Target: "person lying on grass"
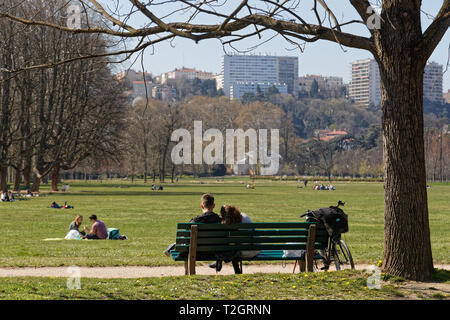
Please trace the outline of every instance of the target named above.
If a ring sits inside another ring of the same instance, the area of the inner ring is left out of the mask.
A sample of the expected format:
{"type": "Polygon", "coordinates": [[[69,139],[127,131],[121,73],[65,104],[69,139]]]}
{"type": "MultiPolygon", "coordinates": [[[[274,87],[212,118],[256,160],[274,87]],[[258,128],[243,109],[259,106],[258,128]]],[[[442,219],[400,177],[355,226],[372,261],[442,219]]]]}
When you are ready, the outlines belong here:
{"type": "MultiPolygon", "coordinates": [[[[92,223],[92,227],[90,231],[86,234],[81,237],[84,239],[106,239],[108,236],[107,229],[105,225],[102,221],[98,220],[97,221],[97,216],[94,214],[89,217],[89,218],[92,223]]],[[[86,225],[83,230],[88,231],[89,229],[86,225]]]]}
{"type": "MultiPolygon", "coordinates": [[[[203,194],[201,198],[201,204],[202,214],[191,219],[189,223],[221,223],[221,218],[217,214],[212,211],[215,207],[214,199],[213,195],[209,194],[203,194]]],[[[176,244],[174,243],[165,248],[167,249],[162,252],[167,256],[170,257],[170,251],[173,250],[176,244]]]]}
{"type": "Polygon", "coordinates": [[[66,201],[64,205],[65,206],[61,206],[56,203],[57,202],[52,202],[52,203],[50,207],[50,208],[59,209],[73,209],[74,207],[69,205],[68,206],[66,201]]]}

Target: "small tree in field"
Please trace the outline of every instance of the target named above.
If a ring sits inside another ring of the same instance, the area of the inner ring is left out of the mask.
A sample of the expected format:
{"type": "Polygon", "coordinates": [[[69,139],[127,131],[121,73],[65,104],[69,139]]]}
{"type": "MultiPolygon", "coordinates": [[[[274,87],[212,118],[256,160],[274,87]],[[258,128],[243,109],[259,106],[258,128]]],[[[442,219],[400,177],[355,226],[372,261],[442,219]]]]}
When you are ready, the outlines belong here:
{"type": "MultiPolygon", "coordinates": [[[[381,0],[381,13],[376,16],[369,0],[346,0],[341,2],[351,4],[358,14],[360,19],[343,22],[339,22],[336,15],[324,0],[298,1],[280,0],[252,1],[162,1],[114,0],[120,4],[128,4],[131,8],[127,8],[128,16],[107,8],[120,8],[113,5],[105,7],[95,0],[77,0],[85,7],[94,9],[113,25],[111,27],[91,28],[86,20],[84,26],[70,27],[33,20],[32,16],[14,16],[2,7],[0,17],[4,17],[30,25],[42,25],[75,33],[103,33],[122,38],[135,38],[139,40],[135,48],[110,54],[132,54],[159,42],[179,37],[191,39],[196,42],[206,39],[220,38],[223,44],[233,44],[253,36],[261,37],[266,32],[276,32],[291,43],[325,40],[335,42],[339,45],[366,50],[372,54],[378,63],[381,77],[383,149],[385,202],[385,233],[383,267],[385,272],[416,280],[430,279],[433,269],[428,213],[424,150],[423,117],[423,75],[426,62],[450,26],[450,0],[443,0],[441,8],[427,29],[423,33],[421,21],[422,0],[381,0]],[[362,24],[368,26],[368,36],[352,34],[342,31],[350,24],[362,24]],[[130,26],[131,16],[138,13],[146,17],[148,24],[141,28],[130,26]],[[311,8],[316,21],[308,23],[302,13],[311,8]]],[[[42,65],[50,66],[61,61],[42,65]]]]}

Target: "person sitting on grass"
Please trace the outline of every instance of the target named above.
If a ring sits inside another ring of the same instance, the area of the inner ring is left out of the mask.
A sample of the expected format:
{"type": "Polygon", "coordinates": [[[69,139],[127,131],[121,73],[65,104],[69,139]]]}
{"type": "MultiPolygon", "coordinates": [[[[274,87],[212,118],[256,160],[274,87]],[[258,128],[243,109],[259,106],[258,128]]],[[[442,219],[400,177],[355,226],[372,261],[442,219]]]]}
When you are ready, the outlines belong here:
{"type": "MultiPolygon", "coordinates": [[[[221,223],[221,218],[216,213],[212,212],[215,207],[214,199],[213,195],[209,194],[203,194],[201,198],[201,207],[203,214],[195,217],[190,220],[190,223],[221,223]]],[[[162,252],[167,256],[170,257],[170,251],[173,250],[176,244],[174,243],[165,248],[167,249],[162,252]]]]}
{"type": "Polygon", "coordinates": [[[9,201],[8,195],[7,192],[2,192],[1,197],[1,201],[5,202],[9,201]]]}
{"type": "MultiPolygon", "coordinates": [[[[83,239],[106,239],[108,236],[107,229],[105,225],[102,221],[98,220],[97,221],[97,216],[94,214],[89,217],[89,218],[92,223],[92,227],[90,231],[87,234],[83,235],[83,239]]],[[[83,230],[88,231],[89,230],[87,226],[85,226],[83,230]]]]}
{"type": "Polygon", "coordinates": [[[83,216],[79,215],[77,215],[75,219],[72,222],[69,227],[69,233],[71,230],[75,230],[78,231],[81,235],[85,235],[85,232],[83,231],[79,231],[79,229],[81,225],[83,220],[83,216]]]}

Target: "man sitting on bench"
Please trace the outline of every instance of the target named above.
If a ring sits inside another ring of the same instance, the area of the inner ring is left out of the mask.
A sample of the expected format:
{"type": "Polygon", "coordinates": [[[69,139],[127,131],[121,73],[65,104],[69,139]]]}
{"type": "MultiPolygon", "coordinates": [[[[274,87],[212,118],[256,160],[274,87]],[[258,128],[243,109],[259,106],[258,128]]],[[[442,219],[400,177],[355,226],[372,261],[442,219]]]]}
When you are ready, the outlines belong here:
{"type": "MultiPolygon", "coordinates": [[[[216,213],[212,212],[215,207],[214,199],[213,195],[209,194],[203,194],[201,198],[201,208],[203,212],[202,214],[191,219],[189,223],[221,223],[221,218],[216,213]]],[[[173,243],[163,252],[166,256],[170,257],[170,251],[175,247],[175,243],[173,243]]]]}

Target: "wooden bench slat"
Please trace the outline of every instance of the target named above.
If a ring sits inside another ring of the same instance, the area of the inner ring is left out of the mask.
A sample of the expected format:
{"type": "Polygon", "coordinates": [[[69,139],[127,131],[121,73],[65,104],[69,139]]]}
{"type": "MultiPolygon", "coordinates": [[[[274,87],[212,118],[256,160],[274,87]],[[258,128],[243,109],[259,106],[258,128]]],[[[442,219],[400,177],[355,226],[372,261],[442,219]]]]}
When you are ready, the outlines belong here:
{"type": "MultiPolygon", "coordinates": [[[[226,244],[243,243],[261,243],[259,244],[268,243],[285,243],[292,242],[307,243],[307,236],[286,236],[284,237],[244,237],[210,238],[198,238],[197,242],[199,246],[200,245],[226,244]]],[[[176,237],[176,244],[190,244],[190,237],[176,237]]],[[[316,242],[326,242],[327,238],[323,237],[324,238],[316,238],[316,242]]]]}
{"type": "MultiPolygon", "coordinates": [[[[306,250],[306,243],[301,243],[297,244],[264,244],[242,245],[206,245],[198,246],[196,252],[209,252],[232,251],[246,251],[269,250],[277,250],[275,249],[284,250],[306,250]]],[[[189,252],[189,245],[176,245],[174,250],[181,252],[189,252]]],[[[314,245],[315,249],[323,249],[327,246],[323,243],[316,242],[314,245]]]]}
{"type": "MultiPolygon", "coordinates": [[[[287,229],[275,230],[277,229],[262,230],[245,230],[223,231],[218,230],[214,231],[205,231],[203,230],[198,233],[198,238],[213,237],[239,236],[282,236],[286,235],[297,236],[308,235],[308,229],[287,229]]],[[[190,237],[190,231],[186,230],[181,231],[177,231],[177,237],[190,237]]],[[[324,229],[320,229],[316,231],[316,235],[319,237],[323,236],[328,238],[328,232],[324,229]]]]}
{"type": "Polygon", "coordinates": [[[303,228],[307,229],[311,224],[315,224],[317,223],[301,222],[284,222],[278,223],[264,222],[262,223],[240,224],[227,225],[218,223],[210,224],[184,223],[178,223],[177,228],[180,229],[186,229],[190,230],[192,225],[198,225],[198,230],[232,230],[245,229],[268,228],[276,229],[291,228],[289,229],[296,228],[303,228]]]}

